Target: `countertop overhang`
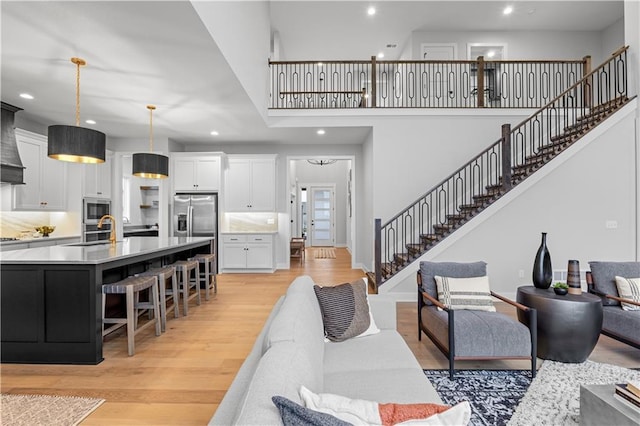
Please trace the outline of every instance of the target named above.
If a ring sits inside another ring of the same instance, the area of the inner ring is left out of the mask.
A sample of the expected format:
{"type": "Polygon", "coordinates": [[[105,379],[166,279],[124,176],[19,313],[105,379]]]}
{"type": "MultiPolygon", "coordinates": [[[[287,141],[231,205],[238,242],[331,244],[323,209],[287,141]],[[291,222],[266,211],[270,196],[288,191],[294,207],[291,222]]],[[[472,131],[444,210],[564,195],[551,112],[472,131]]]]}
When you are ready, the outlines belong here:
{"type": "Polygon", "coordinates": [[[132,257],[175,249],[181,249],[199,246],[204,242],[214,240],[214,237],[127,237],[118,242],[113,247],[109,243],[89,246],[63,245],[0,252],[0,264],[6,265],[25,264],[79,264],[96,265],[120,260],[132,257]]]}

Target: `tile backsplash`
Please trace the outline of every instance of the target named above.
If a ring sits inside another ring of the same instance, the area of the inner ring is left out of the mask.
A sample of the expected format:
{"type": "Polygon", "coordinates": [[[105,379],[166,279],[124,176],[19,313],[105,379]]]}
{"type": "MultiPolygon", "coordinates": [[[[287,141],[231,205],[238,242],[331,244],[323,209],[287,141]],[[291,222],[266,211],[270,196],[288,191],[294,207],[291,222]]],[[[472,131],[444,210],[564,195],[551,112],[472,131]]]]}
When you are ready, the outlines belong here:
{"type": "Polygon", "coordinates": [[[9,211],[0,211],[0,237],[8,238],[12,237],[16,238],[20,236],[24,233],[31,232],[33,236],[38,236],[35,227],[45,225],[51,225],[56,226],[53,236],[71,236],[80,235],[79,221],[80,221],[79,215],[73,213],[59,212],[31,212],[9,211]]]}
{"type": "Polygon", "coordinates": [[[225,232],[278,232],[278,213],[266,213],[225,213],[223,217],[223,223],[222,230],[225,232]]]}

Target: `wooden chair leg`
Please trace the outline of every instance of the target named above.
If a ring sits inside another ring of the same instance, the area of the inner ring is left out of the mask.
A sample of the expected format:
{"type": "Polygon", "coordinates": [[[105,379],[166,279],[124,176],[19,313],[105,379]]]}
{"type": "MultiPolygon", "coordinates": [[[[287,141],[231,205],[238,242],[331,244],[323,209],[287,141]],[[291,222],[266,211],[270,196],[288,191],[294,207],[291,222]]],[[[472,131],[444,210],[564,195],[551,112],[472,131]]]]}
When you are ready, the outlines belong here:
{"type": "Polygon", "coordinates": [[[185,267],[181,272],[182,291],[183,303],[183,312],[186,317],[188,314],[188,304],[189,288],[189,284],[190,276],[189,271],[187,271],[185,267]]]}

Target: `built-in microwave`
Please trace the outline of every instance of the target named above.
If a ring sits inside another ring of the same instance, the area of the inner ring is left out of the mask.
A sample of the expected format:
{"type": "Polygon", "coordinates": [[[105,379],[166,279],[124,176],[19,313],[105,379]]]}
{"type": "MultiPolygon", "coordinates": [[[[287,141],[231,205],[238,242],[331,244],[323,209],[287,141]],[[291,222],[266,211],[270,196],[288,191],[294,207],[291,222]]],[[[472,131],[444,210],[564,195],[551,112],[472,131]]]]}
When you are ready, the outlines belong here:
{"type": "Polygon", "coordinates": [[[106,199],[90,198],[83,198],[83,224],[95,224],[99,221],[102,216],[111,214],[111,210],[110,208],[111,204],[110,200],[106,199]]]}

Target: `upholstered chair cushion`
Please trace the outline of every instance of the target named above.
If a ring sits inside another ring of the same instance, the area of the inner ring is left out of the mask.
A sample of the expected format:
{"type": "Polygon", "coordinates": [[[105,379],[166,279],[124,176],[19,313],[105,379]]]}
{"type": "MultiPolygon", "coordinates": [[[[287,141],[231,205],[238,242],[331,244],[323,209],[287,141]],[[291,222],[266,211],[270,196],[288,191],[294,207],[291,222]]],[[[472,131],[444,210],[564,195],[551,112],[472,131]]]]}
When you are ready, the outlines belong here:
{"type": "MultiPolygon", "coordinates": [[[[531,353],[531,342],[529,329],[524,325],[508,316],[500,313],[470,310],[454,311],[455,336],[454,340],[456,357],[469,356],[481,358],[486,357],[519,356],[528,357],[531,353]]],[[[424,306],[422,310],[422,321],[434,335],[441,345],[448,349],[448,312],[440,311],[433,306],[424,306]]]]}
{"type": "MultiPolygon", "coordinates": [[[[594,285],[596,291],[610,295],[619,296],[617,289],[615,278],[617,276],[628,278],[636,278],[640,277],[640,262],[607,262],[593,261],[589,263],[594,285]]],[[[611,305],[620,306],[619,302],[614,300],[603,298],[602,302],[604,306],[611,305]]]]}
{"type": "MultiPolygon", "coordinates": [[[[420,271],[423,290],[431,296],[437,299],[437,290],[436,283],[434,278],[436,275],[455,278],[466,278],[486,276],[486,263],[481,261],[472,263],[437,262],[424,261],[420,263],[420,271]]],[[[425,300],[426,305],[431,305],[431,301],[425,300]]]]}

